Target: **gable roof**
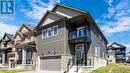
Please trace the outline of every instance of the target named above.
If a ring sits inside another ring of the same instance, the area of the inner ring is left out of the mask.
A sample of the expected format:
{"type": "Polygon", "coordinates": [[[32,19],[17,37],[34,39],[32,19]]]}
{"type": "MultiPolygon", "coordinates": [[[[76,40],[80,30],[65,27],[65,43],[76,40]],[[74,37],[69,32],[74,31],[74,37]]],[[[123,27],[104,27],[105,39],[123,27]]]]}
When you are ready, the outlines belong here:
{"type": "Polygon", "coordinates": [[[35,28],[28,24],[24,24],[20,27],[19,32],[21,31],[23,27],[25,27],[31,31],[35,30],[33,29],[35,28]]]}
{"type": "Polygon", "coordinates": [[[19,35],[22,39],[24,37],[22,33],[18,31],[17,31],[13,38],[14,40],[16,37],[16,35],[19,35]]]}
{"type": "Polygon", "coordinates": [[[6,38],[4,37],[7,36],[9,40],[12,40],[14,35],[9,33],[5,33],[2,39],[6,38]]]}
{"type": "Polygon", "coordinates": [[[53,7],[52,11],[53,13],[58,6],[59,6],[73,10],[81,13],[87,13],[87,12],[80,9],[77,9],[63,4],[59,3],[58,3],[53,7]]]}
{"type": "Polygon", "coordinates": [[[43,17],[42,17],[40,21],[36,27],[39,27],[46,17],[49,13],[57,16],[61,18],[65,18],[65,17],[54,12],[52,12],[48,10],[47,11],[43,17]]]}
{"type": "Polygon", "coordinates": [[[108,45],[108,49],[111,48],[125,48],[127,47],[116,42],[115,42],[109,46],[108,45]]]}

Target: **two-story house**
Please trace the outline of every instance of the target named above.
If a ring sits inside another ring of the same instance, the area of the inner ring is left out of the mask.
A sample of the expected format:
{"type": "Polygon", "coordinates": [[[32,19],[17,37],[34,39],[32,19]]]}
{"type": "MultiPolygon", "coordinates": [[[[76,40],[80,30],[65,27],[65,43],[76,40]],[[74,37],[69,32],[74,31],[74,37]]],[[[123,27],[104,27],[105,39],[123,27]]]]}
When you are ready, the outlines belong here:
{"type": "Polygon", "coordinates": [[[108,63],[124,63],[126,60],[125,53],[126,55],[126,47],[120,44],[115,42],[116,43],[114,43],[109,46],[108,47],[107,51],[108,63]]]}
{"type": "Polygon", "coordinates": [[[13,43],[12,38],[13,40],[13,35],[8,33],[5,33],[1,40],[0,41],[0,61],[1,65],[8,66],[10,65],[11,67],[11,63],[14,62],[15,58],[15,48],[13,47],[13,43]]]}
{"type": "Polygon", "coordinates": [[[126,53],[126,62],[129,63],[130,63],[130,51],[126,53]]]}
{"type": "Polygon", "coordinates": [[[37,70],[52,71],[58,71],[62,72],[67,71],[70,73],[81,72],[85,71],[89,69],[94,69],[98,68],[102,66],[105,66],[107,62],[106,58],[106,53],[108,41],[107,40],[88,12],[86,12],[76,9],[72,8],[68,6],[65,6],[61,4],[57,4],[52,10],[53,11],[47,11],[45,15],[44,15],[39,23],[36,28],[36,40],[37,38],[36,45],[37,43],[36,47],[38,56],[38,59],[37,70]]]}
{"type": "Polygon", "coordinates": [[[30,68],[35,68],[36,62],[36,58],[37,56],[36,51],[35,36],[34,27],[33,27],[29,25],[23,24],[20,28],[16,33],[13,40],[14,40],[14,46],[16,49],[17,54],[16,52],[17,56],[16,57],[16,68],[27,68],[25,69],[30,68]]]}

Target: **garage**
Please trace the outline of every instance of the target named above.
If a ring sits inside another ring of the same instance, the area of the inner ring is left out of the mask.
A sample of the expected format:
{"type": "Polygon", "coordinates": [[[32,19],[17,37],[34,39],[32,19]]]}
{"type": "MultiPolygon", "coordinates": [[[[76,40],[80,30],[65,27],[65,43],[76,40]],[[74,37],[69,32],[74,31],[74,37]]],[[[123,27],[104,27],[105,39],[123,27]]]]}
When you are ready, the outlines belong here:
{"type": "Polygon", "coordinates": [[[40,70],[49,71],[60,71],[61,69],[61,56],[48,56],[46,57],[40,57],[40,70]]]}

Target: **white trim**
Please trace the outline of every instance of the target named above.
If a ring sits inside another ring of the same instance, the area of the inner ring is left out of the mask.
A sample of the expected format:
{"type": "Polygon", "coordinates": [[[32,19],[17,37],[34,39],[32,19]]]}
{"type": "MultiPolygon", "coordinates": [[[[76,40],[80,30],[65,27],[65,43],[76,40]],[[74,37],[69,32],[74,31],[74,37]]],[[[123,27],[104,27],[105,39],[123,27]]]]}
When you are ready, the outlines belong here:
{"type": "Polygon", "coordinates": [[[46,38],[47,30],[45,29],[43,30],[42,31],[42,39],[45,39],[46,38]],[[45,30],[45,36],[44,38],[43,33],[45,30]]]}
{"type": "Polygon", "coordinates": [[[52,30],[53,32],[52,27],[48,27],[50,28],[47,28],[47,37],[48,37],[52,37],[53,35],[52,30]],[[49,36],[49,32],[48,34],[49,30],[51,33],[51,35],[49,36]]]}
{"type": "Polygon", "coordinates": [[[54,25],[56,26],[53,26],[53,36],[54,36],[58,35],[58,25],[54,25]],[[57,28],[56,32],[57,30],[57,32],[55,35],[54,33],[54,28],[57,28]]]}

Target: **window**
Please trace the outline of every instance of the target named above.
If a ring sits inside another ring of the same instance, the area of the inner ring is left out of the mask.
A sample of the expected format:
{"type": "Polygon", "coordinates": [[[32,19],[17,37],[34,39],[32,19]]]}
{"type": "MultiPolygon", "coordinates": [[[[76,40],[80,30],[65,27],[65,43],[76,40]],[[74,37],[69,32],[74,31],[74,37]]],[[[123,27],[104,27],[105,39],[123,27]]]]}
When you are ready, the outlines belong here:
{"type": "Polygon", "coordinates": [[[58,25],[54,26],[53,27],[53,33],[54,37],[56,35],[58,35],[58,25]]]}
{"type": "Polygon", "coordinates": [[[46,38],[46,29],[45,29],[43,30],[42,31],[42,39],[46,38]]]}
{"type": "Polygon", "coordinates": [[[125,56],[123,55],[116,55],[116,58],[119,59],[125,59],[125,56]]]}
{"type": "Polygon", "coordinates": [[[30,42],[31,40],[31,36],[29,34],[27,37],[27,42],[30,42]]]}
{"type": "Polygon", "coordinates": [[[42,39],[46,38],[47,36],[47,38],[50,37],[57,35],[58,35],[58,25],[55,26],[42,30],[42,39]]]}
{"type": "Polygon", "coordinates": [[[51,37],[52,35],[52,28],[51,27],[47,29],[47,37],[51,37]]]}
{"type": "Polygon", "coordinates": [[[100,57],[100,48],[99,47],[95,47],[95,56],[100,57]]]}

